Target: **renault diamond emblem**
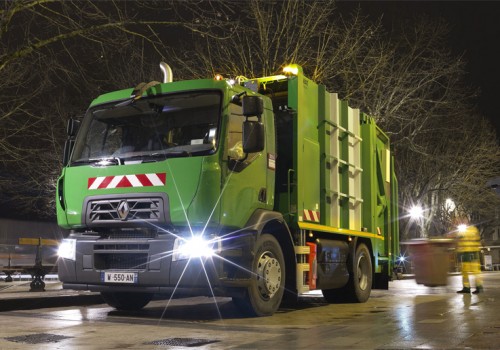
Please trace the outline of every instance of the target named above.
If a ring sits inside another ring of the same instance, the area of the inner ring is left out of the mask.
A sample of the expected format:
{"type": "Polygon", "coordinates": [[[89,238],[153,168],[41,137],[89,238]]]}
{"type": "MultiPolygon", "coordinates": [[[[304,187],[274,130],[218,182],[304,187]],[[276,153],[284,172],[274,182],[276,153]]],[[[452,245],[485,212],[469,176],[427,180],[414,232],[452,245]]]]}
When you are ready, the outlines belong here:
{"type": "Polygon", "coordinates": [[[122,200],[119,204],[117,208],[117,213],[121,220],[126,220],[130,211],[130,208],[128,203],[126,200],[122,200]]]}

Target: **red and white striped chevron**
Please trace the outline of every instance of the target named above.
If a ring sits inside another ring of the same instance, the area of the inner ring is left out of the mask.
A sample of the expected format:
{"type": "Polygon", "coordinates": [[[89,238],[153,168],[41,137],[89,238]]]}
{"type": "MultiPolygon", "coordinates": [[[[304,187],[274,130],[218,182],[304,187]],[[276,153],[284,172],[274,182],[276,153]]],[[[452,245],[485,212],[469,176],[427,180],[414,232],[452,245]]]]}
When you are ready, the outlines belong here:
{"type": "Polygon", "coordinates": [[[320,212],[305,209],[303,210],[304,214],[304,217],[306,221],[319,222],[320,222],[320,212]]]}
{"type": "Polygon", "coordinates": [[[105,189],[123,188],[134,187],[140,187],[163,186],[166,184],[166,173],[151,173],[147,174],[141,174],[123,175],[88,178],[88,190],[105,189]]]}

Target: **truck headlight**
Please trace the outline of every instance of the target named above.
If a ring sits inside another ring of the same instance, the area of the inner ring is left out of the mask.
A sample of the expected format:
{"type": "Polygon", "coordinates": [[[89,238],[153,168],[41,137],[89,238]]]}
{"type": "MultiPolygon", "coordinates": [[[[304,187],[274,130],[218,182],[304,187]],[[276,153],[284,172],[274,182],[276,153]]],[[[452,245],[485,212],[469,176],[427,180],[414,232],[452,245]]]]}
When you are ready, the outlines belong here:
{"type": "Polygon", "coordinates": [[[60,244],[58,250],[58,256],[61,258],[71,260],[76,260],[76,240],[74,239],[63,239],[60,244]]]}
{"type": "Polygon", "coordinates": [[[200,257],[208,258],[221,251],[221,243],[220,239],[207,239],[200,235],[195,235],[188,238],[177,238],[174,243],[174,247],[173,252],[172,261],[184,260],[194,258],[202,258],[200,257]]]}

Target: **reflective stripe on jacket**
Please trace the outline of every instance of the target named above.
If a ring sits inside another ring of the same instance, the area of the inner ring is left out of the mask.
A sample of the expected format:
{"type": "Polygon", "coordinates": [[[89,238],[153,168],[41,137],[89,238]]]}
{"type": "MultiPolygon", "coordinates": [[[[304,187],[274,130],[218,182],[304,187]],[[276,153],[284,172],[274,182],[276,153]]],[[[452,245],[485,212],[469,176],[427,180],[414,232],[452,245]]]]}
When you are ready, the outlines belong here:
{"type": "Polygon", "coordinates": [[[457,247],[456,251],[459,253],[466,252],[476,252],[480,250],[480,236],[477,228],[473,226],[468,226],[464,232],[459,232],[458,235],[457,247]]]}

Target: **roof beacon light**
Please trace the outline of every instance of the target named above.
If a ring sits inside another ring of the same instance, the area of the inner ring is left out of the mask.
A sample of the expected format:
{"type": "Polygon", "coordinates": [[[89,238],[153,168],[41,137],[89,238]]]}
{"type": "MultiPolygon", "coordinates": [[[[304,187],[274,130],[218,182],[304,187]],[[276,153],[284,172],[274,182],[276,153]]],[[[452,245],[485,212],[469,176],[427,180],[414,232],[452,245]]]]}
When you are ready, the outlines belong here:
{"type": "Polygon", "coordinates": [[[223,76],[220,74],[216,74],[214,78],[216,81],[220,81],[224,80],[223,76]]]}
{"type": "Polygon", "coordinates": [[[283,73],[286,75],[298,75],[301,71],[301,67],[295,64],[290,64],[292,65],[285,66],[283,70],[283,73]]]}

